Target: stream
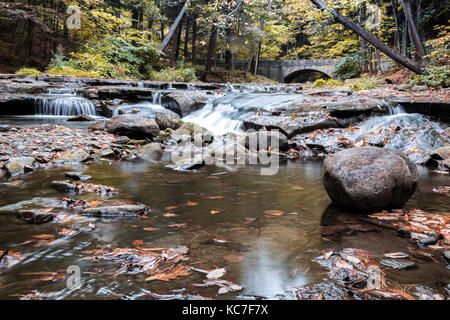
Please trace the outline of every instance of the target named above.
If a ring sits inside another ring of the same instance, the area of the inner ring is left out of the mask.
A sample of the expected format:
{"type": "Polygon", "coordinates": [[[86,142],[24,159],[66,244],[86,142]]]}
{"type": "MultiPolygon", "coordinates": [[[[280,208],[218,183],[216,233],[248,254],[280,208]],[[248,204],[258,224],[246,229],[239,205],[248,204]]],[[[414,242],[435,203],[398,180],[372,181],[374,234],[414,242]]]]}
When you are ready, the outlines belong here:
{"type": "MultiPolygon", "coordinates": [[[[331,203],[322,185],[323,162],[299,159],[283,161],[277,173],[271,176],[261,176],[258,166],[206,166],[195,172],[178,172],[170,169],[165,162],[117,161],[105,159],[88,164],[67,164],[55,166],[12,178],[0,178],[0,207],[15,204],[25,200],[39,201],[43,198],[60,199],[66,196],[50,187],[51,181],[64,179],[64,172],[77,171],[93,177],[88,182],[117,188],[120,192],[114,195],[70,194],[71,198],[90,201],[121,200],[135,201],[149,206],[152,210],[149,216],[133,219],[84,218],[96,227],[92,230],[67,237],[65,232],[74,225],[53,223],[38,225],[26,224],[12,216],[0,214],[0,250],[7,249],[20,255],[20,259],[10,260],[7,271],[0,270],[0,299],[16,299],[35,291],[48,294],[53,299],[145,299],[150,297],[186,299],[204,297],[216,299],[295,298],[290,292],[297,286],[322,282],[327,277],[325,269],[312,260],[325,250],[352,247],[367,250],[375,254],[404,251],[410,244],[407,239],[397,237],[392,230],[378,228],[372,232],[359,232],[334,238],[321,234],[324,213],[331,203]],[[202,273],[194,271],[188,276],[166,281],[147,281],[140,275],[115,274],[120,267],[111,261],[89,260],[95,250],[141,247],[146,248],[174,248],[184,245],[190,249],[184,264],[201,269],[226,268],[225,279],[243,287],[242,291],[218,295],[216,287],[196,286],[205,278],[202,273]],[[66,284],[68,266],[77,265],[81,271],[81,286],[71,290],[66,284]],[[283,211],[283,215],[267,216],[267,210],[283,211]],[[49,274],[57,274],[55,278],[45,278],[49,274]],[[34,237],[48,234],[48,238],[34,237]]],[[[217,135],[229,132],[242,133],[242,121],[262,108],[268,111],[299,98],[301,94],[277,93],[239,93],[235,87],[229,94],[221,95],[198,110],[184,117],[183,120],[197,123],[217,135]]],[[[0,118],[0,125],[32,126],[44,123],[54,123],[87,130],[88,122],[66,122],[67,118],[81,113],[97,116],[93,104],[70,90],[48,92],[48,99],[37,101],[35,115],[12,116],[0,118]]],[[[448,266],[427,260],[418,260],[415,270],[388,270],[390,277],[404,285],[421,286],[426,290],[445,294],[445,284],[449,277],[448,266]]],[[[405,205],[405,209],[419,209],[429,212],[446,212],[449,208],[448,196],[432,192],[433,187],[448,185],[448,176],[419,166],[420,184],[414,195],[405,205]]],[[[400,116],[404,110],[393,108],[392,113],[362,124],[370,130],[379,126],[382,118],[386,126],[397,125],[397,118],[411,126],[421,115],[400,116]]],[[[122,112],[140,112],[151,118],[161,108],[161,96],[152,100],[121,106],[122,112]]]]}

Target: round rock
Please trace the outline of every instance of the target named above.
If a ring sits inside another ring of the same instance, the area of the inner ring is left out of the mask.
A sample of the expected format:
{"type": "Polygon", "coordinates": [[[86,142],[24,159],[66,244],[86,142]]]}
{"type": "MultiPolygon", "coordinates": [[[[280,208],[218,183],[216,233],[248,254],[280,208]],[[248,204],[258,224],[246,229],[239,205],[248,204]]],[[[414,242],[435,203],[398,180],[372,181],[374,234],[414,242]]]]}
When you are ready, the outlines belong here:
{"type": "Polygon", "coordinates": [[[415,165],[411,163],[407,156],[397,151],[374,147],[350,148],[339,152],[326,162],[323,175],[323,182],[326,190],[331,199],[339,206],[346,209],[364,211],[372,211],[387,208],[394,208],[402,206],[412,195],[416,189],[419,179],[418,171],[415,165]]]}

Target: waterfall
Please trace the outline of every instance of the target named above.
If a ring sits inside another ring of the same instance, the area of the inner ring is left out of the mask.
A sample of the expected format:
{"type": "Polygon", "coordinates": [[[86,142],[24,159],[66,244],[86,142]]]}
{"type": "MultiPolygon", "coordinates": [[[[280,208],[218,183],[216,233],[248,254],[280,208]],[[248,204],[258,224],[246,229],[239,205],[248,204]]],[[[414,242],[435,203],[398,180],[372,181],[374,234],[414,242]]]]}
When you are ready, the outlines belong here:
{"type": "Polygon", "coordinates": [[[388,105],[389,115],[393,115],[404,114],[406,113],[405,109],[400,105],[395,103],[389,102],[388,105]]]}
{"type": "Polygon", "coordinates": [[[165,92],[153,91],[152,94],[152,104],[157,105],[161,105],[161,99],[164,93],[165,92]]]}
{"type": "Polygon", "coordinates": [[[68,116],[81,115],[79,114],[92,115],[96,115],[95,105],[89,100],[82,97],[74,96],[68,96],[61,95],[62,97],[55,95],[55,97],[51,97],[50,95],[47,97],[40,97],[36,98],[35,103],[35,113],[38,115],[68,116]]]}

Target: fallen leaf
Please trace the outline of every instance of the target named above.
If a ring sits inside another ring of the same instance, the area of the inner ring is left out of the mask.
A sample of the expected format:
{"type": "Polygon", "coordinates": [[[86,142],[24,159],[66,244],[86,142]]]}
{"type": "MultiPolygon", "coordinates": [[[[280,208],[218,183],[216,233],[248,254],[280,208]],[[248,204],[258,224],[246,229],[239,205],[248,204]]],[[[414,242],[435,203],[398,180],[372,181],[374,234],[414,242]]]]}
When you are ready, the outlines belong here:
{"type": "Polygon", "coordinates": [[[144,243],[143,240],[134,240],[132,244],[136,246],[141,245],[145,244],[144,243]]]}
{"type": "Polygon", "coordinates": [[[212,196],[208,198],[212,199],[219,200],[224,198],[224,196],[212,196]]]}
{"type": "Polygon", "coordinates": [[[185,204],[188,206],[196,206],[199,204],[196,202],[189,201],[185,204]]]}
{"type": "Polygon", "coordinates": [[[278,210],[264,210],[265,215],[272,216],[280,216],[284,214],[284,211],[278,210]]]}
{"type": "Polygon", "coordinates": [[[227,255],[226,254],[223,258],[227,261],[233,263],[239,263],[243,261],[243,257],[239,255],[231,254],[227,255]]]}
{"type": "Polygon", "coordinates": [[[209,212],[213,215],[222,212],[219,210],[212,210],[209,212]]]}
{"type": "Polygon", "coordinates": [[[164,208],[165,211],[169,211],[173,210],[177,208],[177,206],[168,206],[164,208]]]}
{"type": "Polygon", "coordinates": [[[55,235],[47,234],[42,234],[38,235],[34,235],[31,237],[38,239],[52,239],[56,236],[55,235]]]}
{"type": "Polygon", "coordinates": [[[226,269],[224,268],[217,268],[219,269],[215,269],[209,272],[208,271],[207,277],[208,279],[213,280],[221,278],[226,272],[226,269]]]}
{"type": "Polygon", "coordinates": [[[143,228],[143,230],[148,231],[156,231],[160,230],[160,228],[150,227],[145,227],[147,228],[143,228]]]}

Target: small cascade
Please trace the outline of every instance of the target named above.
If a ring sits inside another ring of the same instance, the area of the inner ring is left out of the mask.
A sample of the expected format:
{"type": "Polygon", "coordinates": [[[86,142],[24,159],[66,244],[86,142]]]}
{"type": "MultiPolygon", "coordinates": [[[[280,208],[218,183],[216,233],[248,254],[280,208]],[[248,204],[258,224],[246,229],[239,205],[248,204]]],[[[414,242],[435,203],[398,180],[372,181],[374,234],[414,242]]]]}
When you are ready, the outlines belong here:
{"type": "Polygon", "coordinates": [[[68,96],[66,97],[42,97],[36,98],[35,103],[35,113],[38,115],[65,116],[73,116],[82,114],[95,116],[96,112],[94,104],[89,100],[81,97],[73,96],[68,96]]]}
{"type": "Polygon", "coordinates": [[[164,94],[164,92],[157,91],[153,91],[152,94],[152,104],[156,105],[160,105],[162,104],[161,101],[162,97],[164,94]]]}
{"type": "Polygon", "coordinates": [[[209,130],[216,135],[224,134],[230,132],[239,133],[243,132],[242,125],[244,121],[262,109],[265,110],[270,110],[280,106],[285,103],[288,103],[297,99],[302,96],[297,94],[270,94],[258,93],[237,94],[231,93],[206,104],[203,108],[183,117],[183,121],[195,123],[209,130]]]}
{"type": "Polygon", "coordinates": [[[115,107],[113,111],[113,116],[123,114],[136,114],[143,117],[155,119],[154,118],[157,112],[173,113],[173,112],[164,108],[160,104],[156,104],[149,102],[144,101],[134,104],[126,104],[115,107]]]}
{"type": "Polygon", "coordinates": [[[390,115],[394,115],[405,114],[406,112],[404,108],[398,104],[394,103],[388,103],[389,116],[390,115]]]}
{"type": "Polygon", "coordinates": [[[88,99],[77,95],[78,93],[78,88],[68,87],[70,88],[49,88],[46,94],[35,98],[35,114],[42,116],[73,116],[82,114],[94,116],[97,114],[93,102],[88,99]]]}

